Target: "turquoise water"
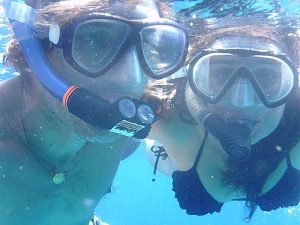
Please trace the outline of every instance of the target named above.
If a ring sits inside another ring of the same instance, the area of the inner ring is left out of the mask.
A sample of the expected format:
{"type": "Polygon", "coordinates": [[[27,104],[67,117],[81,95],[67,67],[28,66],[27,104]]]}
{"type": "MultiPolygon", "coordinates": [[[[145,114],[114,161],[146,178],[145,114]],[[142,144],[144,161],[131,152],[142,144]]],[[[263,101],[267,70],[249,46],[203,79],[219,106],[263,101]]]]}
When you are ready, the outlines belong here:
{"type": "Polygon", "coordinates": [[[226,203],[223,207],[221,213],[199,217],[187,215],[184,211],[180,209],[172,191],[172,179],[162,174],[158,174],[156,181],[151,182],[153,169],[147,161],[147,160],[141,147],[130,157],[122,162],[114,181],[113,188],[113,192],[102,199],[97,208],[96,212],[103,217],[104,221],[108,221],[112,225],[240,225],[244,224],[255,225],[293,225],[300,224],[300,207],[289,208],[281,209],[268,213],[257,210],[251,222],[245,224],[242,220],[244,213],[243,203],[239,202],[226,203]]]}
{"type": "MultiPolygon", "coordinates": [[[[242,220],[243,216],[243,203],[235,202],[225,204],[220,214],[207,215],[202,217],[187,215],[184,210],[180,209],[172,191],[171,183],[172,179],[158,173],[156,182],[152,182],[152,173],[153,169],[147,161],[142,149],[140,148],[130,157],[122,162],[113,183],[112,192],[104,197],[96,209],[96,213],[100,215],[103,219],[111,225],[236,225],[245,224],[242,220]]],[[[281,19],[281,26],[285,23],[290,26],[297,27],[300,20],[300,1],[293,0],[271,1],[215,1],[211,0],[209,1],[174,1],[174,7],[178,10],[184,10],[199,3],[203,3],[201,10],[196,11],[195,14],[200,17],[208,17],[220,15],[225,11],[238,15],[256,12],[263,12],[267,15],[277,20],[281,19]],[[247,6],[244,11],[238,10],[242,8],[246,4],[247,6]]],[[[293,225],[300,224],[300,206],[296,207],[281,209],[267,213],[257,210],[252,220],[249,225],[293,225]]],[[[2,62],[2,57],[9,33],[0,16],[0,59],[2,62]]],[[[0,81],[16,75],[12,70],[5,68],[0,62],[0,81]]]]}
{"type": "MultiPolygon", "coordinates": [[[[5,47],[9,38],[10,34],[8,30],[6,22],[8,22],[2,17],[3,13],[3,9],[0,5],[0,81],[3,80],[10,78],[13,76],[17,75],[16,74],[12,69],[8,67],[4,67],[2,63],[3,59],[3,55],[5,51],[5,47]]],[[[1,4],[1,0],[0,2],[1,4]]]]}

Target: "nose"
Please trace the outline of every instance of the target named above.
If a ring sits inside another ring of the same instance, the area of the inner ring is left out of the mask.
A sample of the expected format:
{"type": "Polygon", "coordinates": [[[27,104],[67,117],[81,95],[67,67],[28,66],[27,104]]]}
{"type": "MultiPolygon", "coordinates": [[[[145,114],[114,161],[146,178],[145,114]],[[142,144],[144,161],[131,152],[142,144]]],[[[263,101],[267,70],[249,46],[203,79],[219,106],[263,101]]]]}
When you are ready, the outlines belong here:
{"type": "Polygon", "coordinates": [[[257,101],[255,101],[256,97],[255,96],[256,94],[249,79],[247,78],[239,77],[234,83],[231,88],[230,95],[231,93],[231,103],[235,106],[241,108],[243,108],[251,106],[257,101]]]}
{"type": "Polygon", "coordinates": [[[112,81],[118,83],[116,84],[129,85],[134,87],[140,85],[144,82],[145,78],[141,69],[137,52],[135,46],[131,46],[126,50],[118,61],[107,74],[110,78],[107,78],[112,81]]]}

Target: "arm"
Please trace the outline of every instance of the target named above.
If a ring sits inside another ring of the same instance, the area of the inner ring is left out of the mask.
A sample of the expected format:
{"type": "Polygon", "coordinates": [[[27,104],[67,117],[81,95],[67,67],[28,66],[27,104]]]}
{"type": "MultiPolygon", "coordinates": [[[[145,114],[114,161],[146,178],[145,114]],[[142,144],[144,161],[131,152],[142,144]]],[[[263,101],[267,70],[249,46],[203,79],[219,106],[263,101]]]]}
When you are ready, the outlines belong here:
{"type": "Polygon", "coordinates": [[[179,170],[185,171],[191,168],[195,159],[195,158],[204,135],[204,130],[200,126],[187,124],[182,121],[181,120],[178,115],[174,113],[172,117],[167,119],[162,118],[155,122],[149,136],[149,139],[156,140],[161,143],[164,147],[174,166],[179,170]]]}
{"type": "Polygon", "coordinates": [[[153,172],[155,177],[156,171],[157,170],[162,173],[166,175],[171,176],[172,174],[176,169],[175,165],[172,162],[166,151],[164,146],[159,142],[155,140],[145,139],[143,143],[143,148],[144,146],[146,156],[151,165],[155,168],[153,172]]]}

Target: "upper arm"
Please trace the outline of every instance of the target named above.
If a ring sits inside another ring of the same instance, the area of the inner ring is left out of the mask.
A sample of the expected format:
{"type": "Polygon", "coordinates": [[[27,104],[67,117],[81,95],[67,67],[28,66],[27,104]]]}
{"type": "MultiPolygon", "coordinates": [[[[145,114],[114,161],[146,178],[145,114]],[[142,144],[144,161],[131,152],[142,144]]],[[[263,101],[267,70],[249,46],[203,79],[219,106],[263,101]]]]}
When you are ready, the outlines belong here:
{"type": "Polygon", "coordinates": [[[170,176],[176,169],[176,167],[172,162],[170,158],[165,150],[165,147],[159,142],[154,140],[146,139],[145,139],[143,143],[143,148],[144,146],[146,156],[148,160],[153,167],[155,167],[156,162],[157,164],[157,170],[160,172],[170,176]]]}

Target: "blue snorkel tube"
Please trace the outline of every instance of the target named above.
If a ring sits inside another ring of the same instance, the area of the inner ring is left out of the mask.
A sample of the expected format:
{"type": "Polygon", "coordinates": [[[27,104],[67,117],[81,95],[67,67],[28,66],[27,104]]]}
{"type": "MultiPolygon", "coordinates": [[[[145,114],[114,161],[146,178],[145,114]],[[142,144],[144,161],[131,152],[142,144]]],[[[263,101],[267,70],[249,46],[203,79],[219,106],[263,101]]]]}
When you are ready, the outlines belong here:
{"type": "Polygon", "coordinates": [[[91,125],[119,134],[130,137],[142,139],[147,137],[150,131],[152,125],[156,118],[155,114],[151,107],[136,99],[125,97],[113,103],[109,103],[107,100],[103,99],[83,88],[79,88],[62,79],[62,77],[53,67],[49,61],[41,42],[35,32],[33,23],[35,15],[35,10],[23,2],[19,2],[8,0],[4,2],[5,11],[21,48],[28,65],[32,70],[36,77],[45,89],[54,97],[60,101],[68,108],[69,112],[73,114],[91,125]]]}

